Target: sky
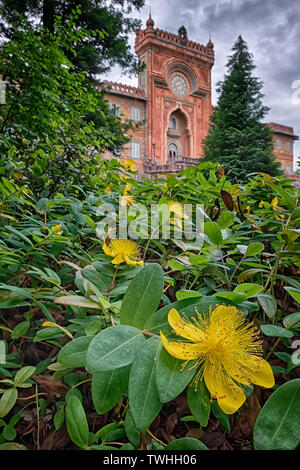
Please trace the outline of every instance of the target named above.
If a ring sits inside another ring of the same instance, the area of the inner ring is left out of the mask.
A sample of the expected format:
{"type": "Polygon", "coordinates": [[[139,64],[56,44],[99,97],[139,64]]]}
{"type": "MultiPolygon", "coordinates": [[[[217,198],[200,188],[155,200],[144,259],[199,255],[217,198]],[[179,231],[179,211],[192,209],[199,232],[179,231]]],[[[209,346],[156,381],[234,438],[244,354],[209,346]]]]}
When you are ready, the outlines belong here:
{"type": "MultiPolygon", "coordinates": [[[[155,23],[155,27],[177,34],[179,27],[185,25],[190,40],[206,45],[210,36],[214,44],[215,54],[215,64],[212,70],[212,99],[213,105],[217,104],[216,83],[224,78],[227,59],[238,36],[241,35],[247,43],[249,50],[253,55],[256,68],[252,73],[263,81],[264,104],[271,109],[265,119],[266,122],[275,122],[293,127],[295,134],[300,136],[300,0],[295,0],[147,0],[144,9],[133,15],[142,20],[144,30],[151,6],[151,15],[155,23]]],[[[119,69],[115,68],[107,75],[108,79],[137,86],[137,78],[122,76],[119,69]]],[[[294,168],[298,157],[300,164],[300,141],[296,141],[294,148],[294,168]]],[[[135,37],[133,34],[129,41],[133,50],[135,37]]]]}

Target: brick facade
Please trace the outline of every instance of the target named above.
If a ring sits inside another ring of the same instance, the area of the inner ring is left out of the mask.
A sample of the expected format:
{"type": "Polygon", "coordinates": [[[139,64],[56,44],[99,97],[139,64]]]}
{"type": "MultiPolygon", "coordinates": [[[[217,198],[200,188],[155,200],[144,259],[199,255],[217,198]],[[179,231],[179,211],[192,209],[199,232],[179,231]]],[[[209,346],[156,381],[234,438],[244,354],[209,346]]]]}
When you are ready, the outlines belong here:
{"type": "Polygon", "coordinates": [[[293,145],[295,140],[298,140],[298,136],[294,135],[294,131],[292,127],[286,126],[276,123],[268,123],[269,127],[272,129],[274,137],[274,152],[277,160],[281,163],[283,171],[288,175],[293,175],[293,145]]]}
{"type": "MultiPolygon", "coordinates": [[[[142,68],[139,75],[137,88],[107,81],[102,84],[107,91],[106,96],[111,106],[125,119],[133,119],[135,128],[128,132],[131,141],[122,150],[120,159],[134,159],[140,175],[149,176],[156,174],[175,173],[189,166],[197,164],[199,158],[203,156],[202,142],[209,130],[210,116],[212,112],[211,95],[211,70],[214,64],[214,46],[210,40],[206,46],[199,44],[188,39],[186,29],[182,26],[176,35],[154,27],[154,22],[151,17],[147,20],[146,29],[136,32],[135,50],[142,68]]],[[[296,138],[291,127],[270,123],[269,125],[274,133],[274,153],[287,174],[293,174],[293,143],[296,138]]],[[[105,158],[112,158],[113,155],[106,153],[105,158]]]]}

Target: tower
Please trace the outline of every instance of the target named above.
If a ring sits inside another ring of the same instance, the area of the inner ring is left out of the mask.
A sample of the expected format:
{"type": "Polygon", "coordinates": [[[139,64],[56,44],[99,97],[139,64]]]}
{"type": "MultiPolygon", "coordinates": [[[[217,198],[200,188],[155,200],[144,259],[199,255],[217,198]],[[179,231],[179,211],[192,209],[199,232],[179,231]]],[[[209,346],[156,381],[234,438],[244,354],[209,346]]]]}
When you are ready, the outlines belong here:
{"type": "Polygon", "coordinates": [[[192,41],[188,39],[186,28],[182,26],[178,31],[178,35],[154,28],[154,20],[150,17],[147,21],[145,29],[138,32],[136,36],[135,49],[142,69],[139,75],[139,88],[143,90],[147,101],[146,108],[146,120],[147,124],[146,139],[146,149],[149,160],[153,162],[159,162],[162,166],[169,165],[179,160],[192,163],[202,156],[202,142],[209,130],[209,121],[212,110],[211,101],[211,69],[214,63],[214,47],[211,41],[205,46],[192,41]]]}

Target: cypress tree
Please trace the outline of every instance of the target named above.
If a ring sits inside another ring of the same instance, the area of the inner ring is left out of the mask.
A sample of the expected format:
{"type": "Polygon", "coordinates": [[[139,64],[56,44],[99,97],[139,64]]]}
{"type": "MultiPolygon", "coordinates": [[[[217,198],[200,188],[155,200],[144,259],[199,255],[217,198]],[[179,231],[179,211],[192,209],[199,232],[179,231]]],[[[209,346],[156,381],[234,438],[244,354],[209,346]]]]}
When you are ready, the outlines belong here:
{"type": "Polygon", "coordinates": [[[252,54],[249,51],[246,43],[240,35],[232,49],[232,54],[228,57],[227,70],[223,82],[217,83],[217,91],[219,95],[218,104],[212,113],[210,131],[204,143],[204,160],[208,161],[217,162],[222,165],[229,179],[234,182],[239,183],[246,182],[250,173],[263,171],[273,176],[281,174],[280,163],[276,162],[273,150],[273,135],[271,129],[262,121],[270,109],[262,104],[263,95],[261,92],[263,84],[259,78],[252,76],[255,66],[252,54]]]}

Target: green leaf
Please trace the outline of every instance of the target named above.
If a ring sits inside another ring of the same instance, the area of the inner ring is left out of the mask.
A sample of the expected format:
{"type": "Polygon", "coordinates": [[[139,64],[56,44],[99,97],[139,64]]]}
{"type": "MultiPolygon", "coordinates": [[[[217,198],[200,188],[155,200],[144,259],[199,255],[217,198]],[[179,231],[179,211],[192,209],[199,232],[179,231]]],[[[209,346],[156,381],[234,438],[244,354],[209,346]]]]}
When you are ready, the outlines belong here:
{"type": "Polygon", "coordinates": [[[69,305],[87,308],[90,309],[95,309],[102,310],[102,308],[99,303],[96,302],[88,298],[81,296],[75,296],[71,295],[73,296],[62,296],[55,299],[55,303],[57,304],[64,305],[69,305]]]}
{"type": "Polygon", "coordinates": [[[62,426],[64,422],[65,418],[65,413],[64,409],[59,409],[55,414],[53,420],[54,427],[57,432],[62,426]]]}
{"type": "Polygon", "coordinates": [[[234,222],[234,217],[235,219],[234,213],[233,213],[229,211],[224,211],[217,220],[217,223],[221,229],[225,229],[231,226],[234,222]]]}
{"type": "Polygon", "coordinates": [[[156,383],[159,396],[161,402],[166,403],[177,397],[191,381],[195,373],[195,369],[191,369],[192,362],[182,370],[183,361],[175,358],[168,354],[166,350],[162,348],[158,356],[156,374],[156,383]]]}
{"type": "Polygon", "coordinates": [[[246,300],[247,299],[247,295],[241,293],[235,292],[218,292],[212,295],[216,296],[215,297],[229,300],[230,301],[235,304],[239,304],[246,300]]]}
{"type": "Polygon", "coordinates": [[[276,390],[269,398],[263,407],[258,417],[254,427],[253,440],[255,450],[292,450],[296,448],[300,441],[300,429],[299,425],[300,411],[300,378],[285,383],[276,390]]]}
{"type": "Polygon", "coordinates": [[[201,255],[193,255],[189,257],[189,262],[194,266],[205,267],[203,266],[209,263],[211,258],[207,256],[201,255]]]}
{"type": "Polygon", "coordinates": [[[247,257],[255,256],[259,254],[264,248],[264,244],[259,242],[253,242],[248,245],[245,255],[247,257]]]}
{"type": "Polygon", "coordinates": [[[197,388],[192,384],[188,389],[188,394],[187,392],[189,406],[192,413],[197,419],[200,424],[204,427],[207,426],[210,413],[211,406],[210,399],[210,394],[207,389],[205,384],[202,380],[197,383],[197,388]]]}
{"type": "Polygon", "coordinates": [[[292,338],[294,336],[293,332],[290,331],[277,325],[264,324],[260,326],[261,331],[267,336],[278,337],[288,338],[292,338]]]}
{"type": "Polygon", "coordinates": [[[78,397],[73,395],[67,400],[66,407],[66,424],[68,433],[72,441],[79,447],[84,448],[88,444],[89,438],[89,430],[86,416],[82,405],[78,397]]]}
{"type": "Polygon", "coordinates": [[[125,428],[126,434],[131,443],[137,448],[139,448],[140,444],[140,431],[137,429],[132,416],[132,413],[128,410],[126,414],[125,423],[125,428]]]}
{"type": "Polygon", "coordinates": [[[91,390],[94,407],[98,414],[103,414],[112,409],[128,389],[128,385],[130,366],[131,365],[110,371],[94,373],[92,377],[92,383],[91,390]]]}
{"type": "Polygon", "coordinates": [[[275,316],[277,309],[277,304],[276,300],[273,295],[265,294],[259,294],[257,297],[259,303],[262,308],[266,314],[269,318],[273,318],[275,316]]]}
{"type": "Polygon", "coordinates": [[[243,284],[239,284],[233,291],[234,292],[245,294],[247,297],[248,298],[255,296],[263,290],[263,286],[253,283],[241,283],[243,284]]]}
{"type": "Polygon", "coordinates": [[[19,386],[22,384],[35,372],[36,368],[32,366],[25,366],[17,372],[14,378],[14,382],[15,386],[19,386]]]}
{"type": "Polygon", "coordinates": [[[25,446],[21,444],[14,442],[9,442],[11,443],[6,443],[0,444],[0,451],[3,450],[15,451],[16,450],[27,450],[29,449],[25,446]]]}
{"type": "Polygon", "coordinates": [[[17,389],[13,388],[5,391],[2,396],[0,402],[0,418],[1,418],[7,415],[15,405],[18,396],[18,392],[17,389]]]}
{"type": "Polygon", "coordinates": [[[17,433],[14,427],[10,425],[6,425],[3,430],[3,437],[8,441],[13,441],[16,437],[17,433]]]}
{"type": "Polygon", "coordinates": [[[163,291],[164,283],[164,278],[163,271],[160,265],[156,263],[151,263],[153,264],[146,265],[131,281],[123,299],[120,310],[120,323],[124,325],[130,325],[141,329],[156,310],[160,302],[163,291]]]}
{"type": "Polygon", "coordinates": [[[168,444],[165,448],[165,450],[209,450],[201,441],[194,438],[182,438],[175,440],[168,444]]]}
{"type": "Polygon", "coordinates": [[[21,336],[26,336],[26,332],[27,334],[29,327],[30,329],[30,322],[28,321],[24,321],[16,325],[12,332],[12,339],[16,339],[20,337],[21,336]]]}
{"type": "Polygon", "coordinates": [[[85,367],[86,363],[86,357],[88,348],[90,343],[95,336],[83,336],[73,340],[62,347],[58,354],[57,359],[58,362],[70,368],[85,367]]]}
{"type": "Polygon", "coordinates": [[[191,290],[181,290],[176,292],[176,298],[178,301],[182,300],[186,298],[190,298],[201,297],[203,296],[200,292],[191,290]]]}
{"type": "Polygon", "coordinates": [[[248,278],[252,278],[258,274],[261,273],[261,275],[265,273],[269,275],[269,271],[266,269],[260,269],[253,268],[243,271],[238,275],[237,280],[238,283],[245,282],[243,281],[250,279],[248,278]]]}
{"type": "Polygon", "coordinates": [[[95,285],[97,289],[101,292],[105,292],[109,286],[111,282],[111,280],[101,273],[94,268],[87,267],[81,270],[81,272],[82,276],[88,280],[93,284],[95,285]]]}
{"type": "Polygon", "coordinates": [[[145,338],[140,330],[131,326],[123,325],[116,325],[103,330],[93,338],[89,346],[86,359],[87,363],[86,367],[89,372],[103,372],[123,367],[132,363],[136,355],[136,352],[141,350],[145,341],[145,338]]]}
{"type": "Polygon", "coordinates": [[[296,302],[300,304],[300,290],[292,287],[284,287],[284,288],[296,301],[296,302]]]}
{"type": "Polygon", "coordinates": [[[216,222],[206,222],[204,225],[204,232],[207,236],[211,242],[217,245],[221,245],[223,243],[223,239],[221,230],[219,226],[216,222]]]}
{"type": "Polygon", "coordinates": [[[283,324],[285,328],[290,329],[299,329],[300,327],[300,312],[295,312],[291,314],[284,317],[283,320],[283,324]]]}
{"type": "Polygon", "coordinates": [[[129,388],[128,392],[129,398],[129,406],[137,429],[141,431],[150,425],[159,412],[162,406],[158,393],[156,383],[156,362],[161,346],[162,348],[160,339],[156,337],[153,337],[146,341],[142,348],[141,348],[132,365],[129,380],[129,388]]]}
{"type": "Polygon", "coordinates": [[[213,414],[223,426],[226,430],[229,434],[230,432],[230,422],[229,415],[224,413],[219,406],[217,400],[213,400],[211,404],[211,409],[213,414]]]}
{"type": "Polygon", "coordinates": [[[169,260],[168,262],[168,266],[170,267],[172,271],[183,271],[187,269],[187,267],[186,265],[182,263],[177,260],[169,260]]]}

